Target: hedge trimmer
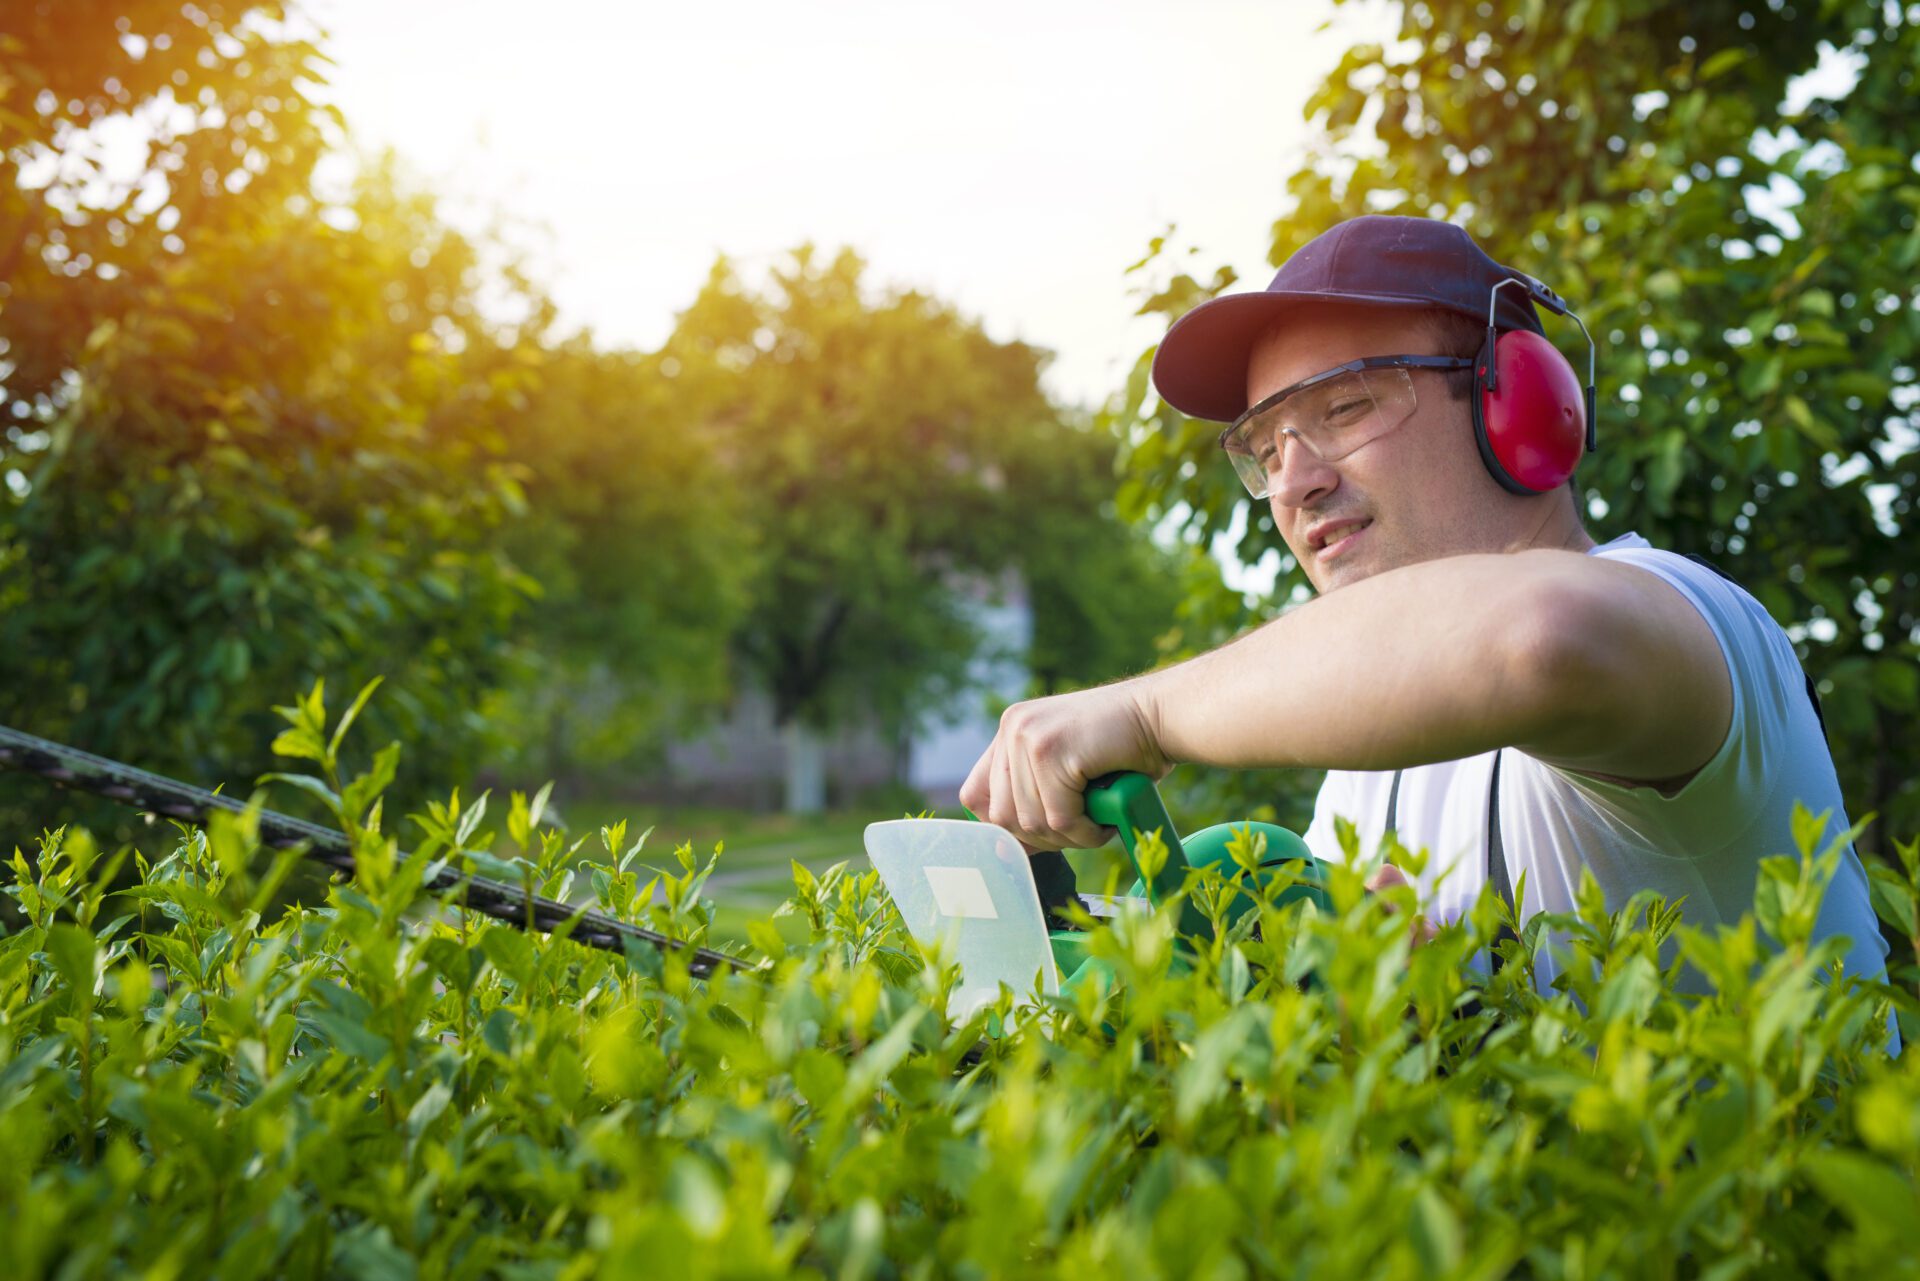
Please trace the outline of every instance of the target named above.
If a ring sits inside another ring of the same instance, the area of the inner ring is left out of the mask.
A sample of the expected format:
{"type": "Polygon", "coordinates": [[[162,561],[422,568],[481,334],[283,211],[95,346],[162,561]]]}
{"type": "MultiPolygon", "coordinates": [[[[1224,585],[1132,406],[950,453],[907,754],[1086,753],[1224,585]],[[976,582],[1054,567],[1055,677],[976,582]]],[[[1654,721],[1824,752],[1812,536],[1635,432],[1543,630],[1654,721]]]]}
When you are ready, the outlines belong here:
{"type": "MultiPolygon", "coordinates": [[[[1023,993],[1038,979],[1045,993],[1104,978],[1105,968],[1090,956],[1090,936],[1069,908],[1076,903],[1094,917],[1113,914],[1112,901],[1074,893],[1072,870],[1057,851],[1028,855],[1012,834],[990,823],[963,820],[906,819],[869,825],[866,848],[912,934],[926,946],[942,941],[956,944],[963,980],[952,1001],[955,1013],[965,1013],[997,994],[1002,982],[1023,993]]],[[[1251,871],[1255,880],[1279,875],[1282,865],[1297,864],[1277,902],[1308,898],[1328,907],[1317,864],[1296,834],[1268,823],[1219,824],[1180,839],[1151,780],[1135,772],[1097,779],[1085,793],[1088,817],[1116,829],[1138,879],[1130,895],[1157,906],[1184,888],[1190,867],[1236,871],[1232,842],[1242,834],[1260,854],[1251,871]]],[[[549,932],[570,924],[569,938],[587,946],[624,953],[633,943],[684,954],[694,977],[751,967],[741,958],[458,869],[448,862],[421,883],[428,892],[457,893],[461,906],[507,924],[549,932]]],[[[0,765],[167,818],[204,825],[216,810],[243,815],[249,807],[238,800],[0,725],[0,765]]],[[[344,834],[264,808],[257,813],[261,843],[274,848],[304,846],[307,857],[350,876],[356,868],[351,846],[344,834]]],[[[1205,938],[1212,927],[1191,899],[1181,907],[1181,933],[1205,938]]],[[[1228,914],[1235,920],[1257,901],[1244,880],[1228,914]]]]}
{"type": "MultiPolygon", "coordinates": [[[[1079,927],[1089,917],[1111,916],[1121,903],[1075,892],[1073,871],[1059,852],[1028,854],[1012,834],[994,824],[963,820],[907,819],[872,824],[866,830],[866,848],[912,935],[926,947],[944,938],[961,964],[962,982],[950,1000],[950,1012],[960,1018],[996,997],[1003,983],[1018,994],[1035,988],[1048,994],[1090,983],[1105,987],[1111,971],[1091,953],[1091,932],[1079,927]]],[[[1276,906],[1304,899],[1331,911],[1320,866],[1298,835],[1271,823],[1217,823],[1183,839],[1177,834],[1151,778],[1127,771],[1097,778],[1085,792],[1086,813],[1094,822],[1117,829],[1136,881],[1128,897],[1158,906],[1185,888],[1190,869],[1219,868],[1237,888],[1224,913],[1228,924],[1247,914],[1274,887],[1276,906]]],[[[1181,934],[1206,939],[1213,927],[1191,897],[1180,905],[1181,934]]]]}

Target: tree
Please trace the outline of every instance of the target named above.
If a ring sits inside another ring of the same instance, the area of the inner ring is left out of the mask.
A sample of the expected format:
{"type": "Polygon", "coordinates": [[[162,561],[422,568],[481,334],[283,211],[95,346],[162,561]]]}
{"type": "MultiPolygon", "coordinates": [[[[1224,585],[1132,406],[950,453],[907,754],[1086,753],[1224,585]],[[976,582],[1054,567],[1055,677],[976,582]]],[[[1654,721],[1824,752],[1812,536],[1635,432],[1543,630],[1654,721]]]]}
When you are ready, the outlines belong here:
{"type": "Polygon", "coordinates": [[[203,234],[231,235],[236,228],[297,209],[318,212],[308,195],[312,162],[339,134],[338,119],[310,95],[326,61],[317,46],[290,25],[282,4],[183,5],[174,0],[31,0],[10,6],[0,41],[0,150],[6,166],[0,193],[0,333],[7,339],[5,383],[15,420],[46,416],[96,324],[141,303],[169,264],[203,234]],[[138,165],[110,164],[106,123],[120,124],[119,141],[134,138],[143,149],[138,165]]]}
{"type": "Polygon", "coordinates": [[[1112,653],[1073,647],[1058,637],[1060,609],[1074,610],[1059,566],[1048,566],[1041,544],[1085,546],[1123,531],[1091,498],[1087,484],[1101,446],[1063,419],[1039,387],[1043,354],[1019,342],[997,342],[945,304],[913,291],[868,289],[861,260],[850,251],[826,258],[804,248],[773,269],[763,290],[750,288],[724,259],[679,322],[663,353],[689,384],[682,410],[694,410],[742,495],[759,551],[750,610],[735,633],[734,650],[746,679],[767,692],[798,767],[788,778],[791,807],[819,803],[816,734],[864,717],[896,733],[958,696],[980,637],[966,616],[962,589],[1001,584],[1006,574],[1032,567],[1045,659],[1057,681],[1112,663],[1112,653]]]}
{"type": "Polygon", "coordinates": [[[731,483],[698,419],[700,390],[669,356],[600,350],[584,335],[539,353],[525,407],[508,426],[511,453],[526,467],[529,511],[508,535],[509,555],[544,585],[543,601],[527,620],[527,644],[540,655],[532,678],[511,694],[504,716],[516,726],[519,768],[547,776],[626,763],[671,731],[688,727],[723,701],[731,688],[726,644],[744,612],[754,550],[742,492],[731,483]]]}
{"type": "Polygon", "coordinates": [[[473,763],[487,740],[486,703],[517,670],[512,625],[534,587],[500,552],[499,531],[522,504],[500,424],[521,405],[529,377],[523,349],[551,312],[525,289],[526,326],[499,325],[481,316],[479,255],[385,168],[373,167],[344,202],[326,203],[311,193],[312,166],[331,134],[330,115],[307,96],[323,58],[282,22],[278,7],[44,4],[27,9],[0,51],[7,128],[1,373],[9,413],[0,471],[0,719],[159,767],[240,784],[270,764],[271,704],[323,674],[350,685],[383,673],[390,687],[374,711],[384,729],[422,744],[416,779],[473,763]],[[131,181],[109,182],[98,168],[98,124],[118,115],[150,136],[145,166],[131,181]]]}
{"type": "Polygon", "coordinates": [[[470,251],[455,237],[432,238],[426,207],[393,200],[376,185],[354,203],[355,231],[292,215],[233,239],[207,236],[153,271],[150,295],[95,325],[56,409],[20,441],[21,481],[0,506],[0,718],[112,754],[238,783],[269,764],[270,705],[322,674],[354,686],[378,673],[390,682],[379,728],[426,744],[424,777],[471,765],[488,740],[484,702],[516,672],[515,622],[534,587],[500,552],[500,529],[521,502],[499,429],[526,381],[512,354],[468,335],[434,299],[460,297],[470,251]]]}
{"type": "MultiPolygon", "coordinates": [[[[1598,538],[1635,528],[1659,545],[1710,556],[1753,589],[1799,645],[1826,698],[1833,747],[1852,806],[1898,831],[1920,822],[1920,744],[1909,728],[1920,699],[1920,571],[1907,550],[1920,469],[1915,358],[1920,332],[1913,268],[1920,259],[1920,123],[1914,115],[1920,29],[1897,5],[1603,0],[1567,7],[1431,0],[1405,5],[1397,44],[1352,48],[1307,106],[1322,136],[1273,229],[1274,263],[1335,221],[1365,212],[1419,213],[1459,220],[1497,257],[1551,282],[1571,300],[1600,344],[1599,449],[1579,477],[1598,538]],[[1823,61],[1852,74],[1799,80],[1823,61]]],[[[1183,509],[1195,538],[1226,531],[1244,499],[1213,455],[1213,426],[1186,421],[1145,394],[1146,355],[1117,417],[1133,442],[1127,512],[1150,518],[1183,509]]],[[[1163,240],[1149,257],[1147,309],[1172,316],[1232,283],[1230,272],[1204,279],[1167,267],[1163,240]]],[[[1238,547],[1248,561],[1275,545],[1270,522],[1255,510],[1238,547]]],[[[1286,560],[1280,592],[1305,590],[1297,566],[1286,560]]],[[[1571,356],[1579,339],[1549,327],[1571,356]]]]}
{"type": "Polygon", "coordinates": [[[1183,626],[1182,604],[1190,592],[1189,576],[1196,568],[1217,585],[1213,563],[1191,549],[1159,547],[1145,528],[1120,519],[1115,506],[1117,441],[1110,435],[1089,425],[1054,433],[1048,451],[1023,455],[1010,487],[1021,496],[1020,519],[1034,532],[1015,549],[1015,561],[1027,587],[1032,617],[1032,643],[1025,658],[1037,696],[1118,679],[1151,667],[1178,645],[1183,626]]]}

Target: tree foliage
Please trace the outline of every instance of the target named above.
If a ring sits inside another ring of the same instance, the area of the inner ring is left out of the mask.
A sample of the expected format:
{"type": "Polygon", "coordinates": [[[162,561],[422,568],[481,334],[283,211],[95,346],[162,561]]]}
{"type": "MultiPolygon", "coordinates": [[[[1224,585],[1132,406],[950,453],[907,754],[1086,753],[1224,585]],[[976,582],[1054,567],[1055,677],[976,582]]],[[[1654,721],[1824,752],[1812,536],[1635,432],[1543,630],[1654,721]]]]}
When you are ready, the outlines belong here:
{"type": "MultiPolygon", "coordinates": [[[[266,220],[197,235],[191,245],[117,281],[111,312],[72,311],[84,338],[47,392],[19,400],[6,461],[18,478],[0,506],[0,716],[112,752],[137,745],[143,762],[208,774],[247,760],[239,746],[259,733],[229,709],[259,704],[263,691],[328,670],[393,678],[390,728],[427,737],[434,767],[471,758],[482,729],[477,702],[511,675],[511,624],[533,587],[498,551],[498,528],[521,502],[498,421],[520,395],[527,373],[473,313],[472,249],[434,224],[429,205],[399,197],[377,172],[348,206],[344,228],[283,207],[266,220]]],[[[40,334],[8,338],[21,353],[44,351],[40,334]]]]}
{"type": "Polygon", "coordinates": [[[196,6],[172,0],[29,0],[10,5],[0,37],[0,150],[8,180],[0,183],[0,294],[6,305],[10,391],[31,400],[50,391],[74,362],[94,319],[140,303],[142,277],[160,270],[200,233],[229,229],[308,194],[311,161],[338,130],[337,118],[313,99],[326,59],[278,3],[196,6]],[[120,149],[130,142],[141,150],[132,164],[120,149]]]}
{"type": "Polygon", "coordinates": [[[1182,606],[1198,577],[1202,584],[1218,582],[1214,563],[1186,548],[1160,546],[1141,528],[1121,520],[1115,506],[1117,441],[1104,430],[1087,429],[1051,432],[1045,450],[1022,455],[1008,483],[1018,499],[1015,517],[1024,533],[1013,553],[1031,605],[1032,637],[1026,660],[1035,693],[1043,695],[1117,679],[1148,669],[1178,647],[1183,625],[1182,606]]]}
{"type": "MultiPolygon", "coordinates": [[[[1578,478],[1597,538],[1634,528],[1658,545],[1709,556],[1751,588],[1795,638],[1823,688],[1837,761],[1854,806],[1899,827],[1920,821],[1920,743],[1909,730],[1920,701],[1920,572],[1909,550],[1920,479],[1920,407],[1919,172],[1920,23],[1902,6],[1823,0],[1776,3],[1601,0],[1569,6],[1426,0],[1404,5],[1396,43],[1352,48],[1307,104],[1320,139],[1273,228],[1274,263],[1338,220],[1370,211],[1442,216],[1462,222],[1494,256],[1546,280],[1571,301],[1600,344],[1599,448],[1578,478]]],[[[1152,518],[1183,507],[1196,537],[1225,532],[1245,501],[1212,446],[1214,427],[1186,420],[1148,397],[1143,356],[1119,416],[1132,435],[1125,509],[1152,518]]],[[[1168,265],[1161,241],[1144,270],[1148,309],[1172,317],[1234,282],[1228,272],[1203,278],[1168,265]]],[[[1249,563],[1280,543],[1258,509],[1237,545],[1249,563]]],[[[1578,332],[1548,322],[1553,338],[1584,363],[1578,332]]],[[[1286,558],[1279,593],[1304,589],[1304,578],[1286,558]]]]}
{"type": "Polygon", "coordinates": [[[524,403],[506,424],[510,452],[525,468],[528,511],[509,529],[506,544],[513,561],[543,585],[543,604],[526,620],[525,641],[536,657],[501,711],[516,739],[507,759],[548,773],[630,763],[649,743],[709,716],[731,691],[734,676],[725,641],[742,619],[755,566],[754,530],[745,516],[746,496],[721,465],[700,417],[698,382],[659,354],[601,350],[584,334],[526,355],[533,376],[524,403]]]}
{"type": "Polygon", "coordinates": [[[751,608],[734,635],[744,674],[771,695],[778,723],[825,727],[867,714],[896,729],[950,702],[981,639],[967,615],[967,594],[999,591],[1008,572],[1027,569],[1027,589],[1046,627],[1042,657],[1053,680],[1095,679],[1141,656],[1138,631],[1121,641],[1112,625],[1094,624],[1078,648],[1063,635],[1091,613],[1118,607],[1075,592],[1074,574],[1094,582],[1108,561],[1135,573],[1142,537],[1105,515],[1097,478],[1110,465],[1111,447],[1061,416],[1039,386],[1043,354],[1019,342],[998,342],[944,303],[914,291],[872,289],[859,256],[845,250],[829,258],[803,248],[772,269],[765,287],[756,289],[723,259],[663,350],[679,382],[692,384],[676,402],[691,428],[706,433],[735,487],[758,549],[751,608]],[[1060,557],[1081,552],[1091,563],[1070,566],[1060,557]]]}
{"type": "Polygon", "coordinates": [[[494,246],[455,233],[388,163],[366,163],[353,190],[334,194],[316,183],[316,162],[345,138],[314,92],[325,59],[277,6],[31,6],[0,41],[7,166],[0,378],[7,407],[0,476],[0,720],[204,779],[242,779],[265,764],[252,754],[267,693],[325,673],[354,682],[384,674],[383,729],[420,743],[415,778],[472,769],[482,754],[573,760],[573,736],[616,750],[678,708],[713,700],[725,670],[714,658],[739,596],[728,510],[702,476],[711,469],[674,419],[668,387],[641,359],[551,340],[552,306],[494,246]],[[578,689],[595,664],[626,678],[597,717],[586,714],[578,689]],[[531,613],[537,583],[518,558],[551,583],[544,610],[531,613]],[[144,159],[129,168],[127,138],[144,139],[144,159]]]}

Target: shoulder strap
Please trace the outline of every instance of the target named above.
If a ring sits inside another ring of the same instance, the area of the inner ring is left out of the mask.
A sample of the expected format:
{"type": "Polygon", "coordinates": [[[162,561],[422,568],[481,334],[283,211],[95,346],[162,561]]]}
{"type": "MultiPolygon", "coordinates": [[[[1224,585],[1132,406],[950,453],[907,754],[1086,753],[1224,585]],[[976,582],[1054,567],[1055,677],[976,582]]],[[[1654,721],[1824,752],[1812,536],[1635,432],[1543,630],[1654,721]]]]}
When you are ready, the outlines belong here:
{"type": "MultiPolygon", "coordinates": [[[[1495,751],[1488,803],[1488,830],[1486,878],[1500,898],[1517,915],[1499,820],[1498,795],[1501,754],[1495,751]]],[[[1389,791],[1385,830],[1392,831],[1397,828],[1398,797],[1404,771],[1396,770],[1389,791]]],[[[1495,943],[1516,937],[1510,928],[1503,925],[1495,943]]],[[[1491,971],[1497,974],[1502,964],[1499,952],[1491,953],[1491,971]]]]}
{"type": "MultiPolygon", "coordinates": [[[[1499,781],[1502,756],[1499,750],[1495,751],[1491,775],[1488,804],[1487,880],[1517,920],[1518,916],[1501,832],[1499,810],[1499,781]]],[[[1517,938],[1510,927],[1503,925],[1495,940],[1495,948],[1501,942],[1517,938]]],[[[1491,954],[1491,973],[1498,973],[1502,965],[1500,953],[1495,949],[1491,954]]]]}

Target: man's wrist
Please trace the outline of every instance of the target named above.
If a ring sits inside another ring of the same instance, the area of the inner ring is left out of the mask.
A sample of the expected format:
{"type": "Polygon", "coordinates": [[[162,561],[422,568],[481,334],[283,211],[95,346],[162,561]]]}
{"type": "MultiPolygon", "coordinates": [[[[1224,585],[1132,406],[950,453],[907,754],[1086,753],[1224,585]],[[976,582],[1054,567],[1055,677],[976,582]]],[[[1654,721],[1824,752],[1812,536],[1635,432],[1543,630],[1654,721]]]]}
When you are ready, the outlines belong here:
{"type": "Polygon", "coordinates": [[[1166,735],[1166,707],[1163,699],[1169,668],[1140,674],[1122,682],[1120,686],[1130,703],[1145,753],[1155,767],[1151,772],[1158,775],[1180,761],[1178,754],[1170,749],[1166,735]]]}

